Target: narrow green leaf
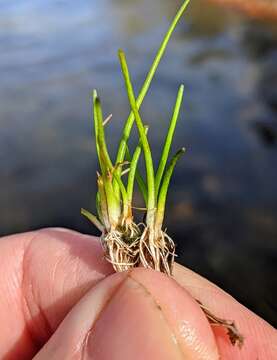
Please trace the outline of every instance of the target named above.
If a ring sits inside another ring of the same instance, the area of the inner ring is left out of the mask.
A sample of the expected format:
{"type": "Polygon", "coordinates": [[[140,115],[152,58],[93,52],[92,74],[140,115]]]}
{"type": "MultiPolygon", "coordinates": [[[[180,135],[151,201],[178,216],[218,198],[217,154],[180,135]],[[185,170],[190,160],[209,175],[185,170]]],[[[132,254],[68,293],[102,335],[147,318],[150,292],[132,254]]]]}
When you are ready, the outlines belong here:
{"type": "MultiPolygon", "coordinates": [[[[97,156],[100,168],[102,173],[103,173],[104,169],[100,158],[100,153],[98,139],[98,121],[97,117],[96,104],[95,104],[97,96],[97,92],[94,88],[92,95],[93,101],[93,112],[94,132],[95,138],[96,150],[97,156]]],[[[96,207],[98,215],[101,221],[103,222],[103,215],[101,211],[100,200],[99,190],[98,189],[96,196],[96,207]]]]}
{"type": "Polygon", "coordinates": [[[94,88],[93,93],[93,116],[94,128],[95,140],[97,156],[99,163],[100,169],[101,167],[101,172],[103,172],[102,165],[100,157],[100,153],[98,139],[98,123],[96,107],[97,92],[94,88]]]}
{"type": "Polygon", "coordinates": [[[102,166],[104,170],[112,170],[113,166],[108,152],[105,137],[105,133],[103,123],[103,117],[101,105],[100,100],[98,96],[96,96],[94,102],[95,109],[96,115],[97,126],[95,127],[97,136],[96,140],[99,154],[99,160],[100,164],[102,161],[102,166]]]}
{"type": "MultiPolygon", "coordinates": [[[[135,177],[136,175],[138,162],[140,157],[141,151],[141,147],[142,145],[140,140],[139,143],[135,150],[132,158],[130,164],[130,169],[128,177],[127,190],[128,200],[129,204],[132,204],[133,193],[135,177]]],[[[145,132],[147,136],[148,129],[147,125],[146,127],[145,125],[145,132]]]]}
{"type": "Polygon", "coordinates": [[[170,123],[167,134],[164,144],[158,167],[155,178],[155,187],[156,197],[158,197],[160,185],[164,172],[165,167],[167,162],[175,130],[183,97],[184,90],[184,86],[182,85],[181,85],[178,92],[175,105],[170,123]]]}
{"type": "Polygon", "coordinates": [[[151,151],[145,131],[144,126],[142,121],[137,107],[132,84],[124,52],[120,49],[118,53],[127,92],[131,108],[134,114],[136,123],[139,133],[140,139],[144,153],[146,169],[147,185],[148,190],[147,213],[147,218],[146,220],[148,225],[151,226],[154,220],[155,206],[156,205],[155,198],[155,183],[153,163],[151,151]]]}
{"type": "MultiPolygon", "coordinates": [[[[163,38],[159,48],[142,87],[138,96],[136,100],[138,111],[147,93],[149,88],[158,66],[163,56],[166,49],[168,43],[175,28],[185,11],[190,1],[191,0],[186,0],[180,8],[169,27],[168,31],[163,38]]],[[[124,159],[126,150],[126,146],[133,124],[134,120],[134,116],[133,112],[131,112],[125,124],[122,137],[120,141],[117,155],[116,162],[122,162],[124,159]]]]}
{"type": "Polygon", "coordinates": [[[115,226],[119,218],[120,214],[120,199],[115,195],[112,182],[112,175],[113,167],[107,148],[105,137],[105,133],[103,123],[103,118],[101,105],[100,100],[98,96],[96,96],[95,101],[96,114],[97,122],[97,141],[99,149],[99,163],[100,161],[103,177],[103,181],[106,197],[107,204],[110,223],[115,226]]]}
{"type": "Polygon", "coordinates": [[[166,200],[168,189],[173,172],[176,164],[179,158],[184,154],[186,148],[182,148],[174,155],[166,171],[165,172],[163,180],[161,186],[158,198],[157,207],[156,217],[156,221],[155,225],[156,229],[160,229],[162,225],[164,217],[165,208],[166,200]]]}
{"type": "Polygon", "coordinates": [[[101,223],[97,218],[96,216],[92,214],[88,211],[82,208],[81,210],[81,214],[84,216],[91,222],[103,233],[104,231],[104,227],[101,223]]]}
{"type": "Polygon", "coordinates": [[[116,173],[114,170],[113,175],[116,181],[119,186],[120,192],[121,192],[123,208],[123,214],[124,218],[128,217],[129,213],[128,214],[129,208],[128,197],[127,192],[123,183],[121,179],[116,173]]]}
{"type": "MultiPolygon", "coordinates": [[[[135,177],[136,181],[143,196],[145,204],[147,204],[148,195],[147,192],[147,188],[144,180],[141,174],[140,173],[138,168],[136,167],[135,177]]],[[[128,146],[126,148],[126,158],[131,164],[132,159],[128,146]]]]}
{"type": "Polygon", "coordinates": [[[96,209],[97,211],[98,217],[100,220],[102,224],[103,222],[103,215],[101,211],[100,199],[100,195],[98,190],[96,196],[96,209]]]}
{"type": "Polygon", "coordinates": [[[106,229],[108,230],[109,229],[111,224],[110,223],[109,216],[107,199],[105,191],[105,189],[102,176],[101,177],[98,173],[97,186],[98,184],[98,191],[99,203],[101,211],[103,224],[104,224],[106,229]]]}
{"type": "Polygon", "coordinates": [[[111,225],[116,226],[118,223],[121,213],[121,211],[120,198],[115,194],[112,181],[113,177],[112,178],[111,173],[108,173],[108,175],[103,177],[103,180],[106,197],[107,201],[109,218],[111,225]]]}

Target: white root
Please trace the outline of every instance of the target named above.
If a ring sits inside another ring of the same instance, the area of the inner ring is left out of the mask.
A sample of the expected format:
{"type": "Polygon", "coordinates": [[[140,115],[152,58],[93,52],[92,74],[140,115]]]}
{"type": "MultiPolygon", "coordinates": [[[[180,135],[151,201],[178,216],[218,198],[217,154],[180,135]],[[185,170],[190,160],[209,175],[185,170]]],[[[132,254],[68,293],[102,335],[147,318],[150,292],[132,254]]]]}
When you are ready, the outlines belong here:
{"type": "Polygon", "coordinates": [[[139,247],[138,245],[140,237],[141,232],[138,226],[131,222],[127,225],[122,226],[119,230],[112,230],[105,234],[102,234],[101,239],[102,246],[103,246],[106,259],[112,264],[116,272],[120,272],[128,270],[136,266],[139,260],[138,251],[139,247]]]}
{"type": "Polygon", "coordinates": [[[164,232],[161,229],[158,234],[154,238],[154,233],[146,227],[143,232],[140,239],[139,246],[139,250],[140,264],[147,268],[152,268],[158,271],[165,273],[170,276],[172,275],[173,266],[175,255],[175,245],[172,239],[164,232]]]}
{"type": "MultiPolygon", "coordinates": [[[[113,265],[115,272],[120,272],[129,270],[135,267],[142,266],[146,268],[151,268],[166,274],[172,276],[173,267],[175,255],[175,245],[172,239],[166,233],[161,230],[156,234],[143,224],[143,231],[139,225],[130,222],[121,226],[120,229],[112,230],[105,234],[102,234],[101,239],[106,258],[113,265]]],[[[238,345],[241,349],[244,339],[236,327],[235,322],[219,318],[213,314],[210,310],[197,300],[202,310],[205,314],[211,326],[220,326],[226,329],[229,338],[232,345],[238,345]]]]}
{"type": "Polygon", "coordinates": [[[166,233],[161,230],[156,234],[147,227],[142,230],[141,227],[132,222],[124,225],[118,229],[109,231],[109,232],[102,235],[101,240],[104,250],[106,258],[113,266],[116,272],[125,271],[137,266],[142,266],[146,268],[151,268],[164,273],[170,276],[172,275],[173,266],[175,255],[175,245],[173,241],[166,233]]]}

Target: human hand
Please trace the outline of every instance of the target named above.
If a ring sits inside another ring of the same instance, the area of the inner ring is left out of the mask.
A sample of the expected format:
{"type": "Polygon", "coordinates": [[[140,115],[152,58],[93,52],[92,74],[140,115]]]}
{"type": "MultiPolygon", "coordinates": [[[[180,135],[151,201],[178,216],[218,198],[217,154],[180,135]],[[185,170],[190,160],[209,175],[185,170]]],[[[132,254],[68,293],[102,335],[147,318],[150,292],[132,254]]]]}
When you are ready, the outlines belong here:
{"type": "Polygon", "coordinates": [[[99,239],[64,229],[45,229],[38,231],[0,238],[0,325],[0,359],[5,360],[19,359],[51,360],[72,359],[133,359],[204,359],[255,359],[264,360],[277,359],[277,333],[275,329],[210,282],[180,265],[176,265],[174,275],[176,281],[155,271],[143,269],[135,269],[127,273],[113,274],[113,269],[104,259],[99,239]],[[224,330],[220,328],[211,328],[195,299],[202,301],[215,315],[223,318],[235,320],[237,326],[246,339],[241,350],[231,345],[224,330]]]}

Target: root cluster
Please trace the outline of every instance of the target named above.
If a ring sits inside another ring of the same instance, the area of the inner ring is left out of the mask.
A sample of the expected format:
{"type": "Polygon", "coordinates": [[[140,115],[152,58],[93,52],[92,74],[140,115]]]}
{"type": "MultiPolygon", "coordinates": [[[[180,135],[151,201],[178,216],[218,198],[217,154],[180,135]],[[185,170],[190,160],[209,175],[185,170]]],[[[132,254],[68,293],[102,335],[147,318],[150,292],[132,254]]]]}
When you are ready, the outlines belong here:
{"type": "Polygon", "coordinates": [[[101,235],[101,242],[104,249],[105,257],[113,266],[115,271],[118,272],[126,271],[138,265],[139,251],[139,242],[141,234],[140,228],[134,223],[132,222],[127,225],[125,224],[121,227],[119,229],[115,229],[101,235]]]}
{"type": "MultiPolygon", "coordinates": [[[[135,267],[142,266],[146,268],[151,268],[166,274],[172,276],[173,267],[175,255],[175,245],[172,239],[166,233],[161,230],[156,234],[143,224],[137,225],[132,222],[127,225],[122,226],[118,229],[113,230],[107,233],[102,234],[101,239],[102,245],[104,249],[106,259],[111,262],[116,272],[120,272],[128,270],[135,267]]],[[[243,344],[244,338],[239,332],[234,322],[229,320],[221,319],[216,316],[198,300],[197,301],[212,326],[220,326],[225,329],[232,345],[238,345],[240,348],[243,344]]]]}
{"type": "Polygon", "coordinates": [[[139,243],[139,249],[140,265],[146,268],[151,268],[158,271],[165,273],[170,276],[172,275],[175,253],[175,245],[172,239],[164,232],[160,230],[157,234],[153,235],[148,228],[145,228],[141,236],[139,243]]]}
{"type": "Polygon", "coordinates": [[[101,240],[105,253],[106,259],[111,262],[116,272],[125,271],[134,267],[141,266],[159,271],[165,273],[170,276],[172,275],[175,253],[175,245],[172,239],[163,231],[159,231],[158,235],[154,236],[154,232],[152,232],[142,224],[138,226],[132,223],[119,229],[116,229],[102,235],[101,240]]]}

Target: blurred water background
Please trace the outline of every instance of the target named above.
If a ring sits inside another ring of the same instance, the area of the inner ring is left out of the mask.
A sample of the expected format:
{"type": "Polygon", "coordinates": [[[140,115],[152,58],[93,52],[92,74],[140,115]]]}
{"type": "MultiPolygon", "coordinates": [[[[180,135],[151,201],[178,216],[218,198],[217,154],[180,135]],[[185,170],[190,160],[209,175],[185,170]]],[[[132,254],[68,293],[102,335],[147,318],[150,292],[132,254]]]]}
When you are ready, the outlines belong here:
{"type": "MultiPolygon", "coordinates": [[[[206,0],[193,0],[189,10],[176,31],[142,108],[143,119],[150,125],[149,136],[158,156],[179,84],[185,84],[185,98],[173,147],[187,146],[187,153],[178,165],[169,194],[167,213],[168,231],[178,243],[178,261],[213,281],[270,322],[277,325],[277,85],[277,30],[273,23],[252,20],[228,9],[210,3],[206,0]]],[[[92,134],[90,93],[93,88],[99,89],[106,115],[113,113],[113,119],[107,130],[111,149],[116,149],[120,131],[129,110],[117,57],[117,48],[125,49],[137,91],[141,86],[159,43],[180,3],[176,0],[85,0],[81,1],[49,0],[1,0],[0,5],[0,164],[0,235],[49,226],[63,226],[89,233],[97,233],[80,215],[81,206],[94,210],[96,159],[92,134]]]]}

